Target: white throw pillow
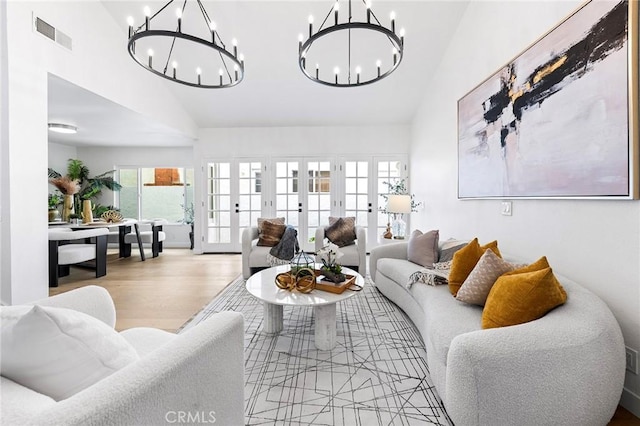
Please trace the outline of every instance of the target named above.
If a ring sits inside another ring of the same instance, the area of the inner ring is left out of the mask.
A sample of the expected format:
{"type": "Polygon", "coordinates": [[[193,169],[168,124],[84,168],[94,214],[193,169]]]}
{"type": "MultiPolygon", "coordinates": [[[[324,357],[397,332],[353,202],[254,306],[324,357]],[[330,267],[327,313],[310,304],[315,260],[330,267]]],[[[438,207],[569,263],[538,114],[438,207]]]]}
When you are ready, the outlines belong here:
{"type": "Polygon", "coordinates": [[[121,335],[98,319],[77,311],[60,308],[33,306],[0,307],[1,332],[0,367],[1,374],[17,383],[50,397],[58,401],[69,397],[139,359],[135,350],[121,335]]]}

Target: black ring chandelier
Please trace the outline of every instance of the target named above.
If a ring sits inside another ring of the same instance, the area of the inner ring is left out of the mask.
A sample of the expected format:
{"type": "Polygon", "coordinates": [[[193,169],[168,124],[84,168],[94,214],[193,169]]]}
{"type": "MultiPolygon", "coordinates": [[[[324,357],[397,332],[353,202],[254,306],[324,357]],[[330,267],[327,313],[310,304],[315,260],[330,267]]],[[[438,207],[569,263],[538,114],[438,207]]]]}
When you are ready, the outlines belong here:
{"type": "Polygon", "coordinates": [[[193,87],[211,89],[233,87],[242,81],[244,77],[244,58],[242,54],[238,55],[237,41],[232,39],[232,52],[228,51],[216,29],[216,24],[210,18],[200,0],[195,0],[198,6],[206,24],[205,32],[211,36],[208,40],[182,31],[182,20],[188,0],[186,0],[176,10],[177,25],[176,30],[162,29],[152,29],[151,21],[168,7],[175,0],[170,0],[159,11],[152,15],[149,7],[144,7],[145,23],[134,29],[134,21],[132,17],[128,17],[129,32],[128,49],[130,56],[140,65],[147,70],[159,76],[178,83],[193,87]],[[195,68],[192,72],[178,72],[178,62],[172,58],[177,39],[193,43],[213,49],[218,52],[221,63],[217,76],[212,73],[205,75],[200,67],[195,68]],[[147,49],[146,58],[142,59],[136,55],[136,42],[146,38],[150,39],[154,37],[162,37],[172,39],[164,66],[155,70],[153,62],[154,53],[153,49],[147,49]],[[169,65],[171,65],[171,71],[168,75],[169,65]]]}
{"type": "Polygon", "coordinates": [[[299,50],[298,57],[299,66],[304,75],[314,82],[335,87],[352,87],[370,84],[378,81],[390,75],[398,66],[403,59],[404,37],[404,29],[400,30],[399,35],[396,34],[395,23],[395,13],[391,11],[390,20],[390,29],[383,26],[371,9],[371,1],[362,1],[366,9],[366,22],[353,21],[352,2],[348,0],[348,11],[347,22],[339,23],[339,2],[337,0],[314,35],[313,28],[314,17],[309,15],[309,38],[304,42],[304,36],[300,33],[298,46],[299,50]],[[307,69],[307,56],[313,44],[321,38],[337,31],[346,31],[348,35],[347,50],[348,48],[346,80],[340,80],[340,70],[338,66],[333,69],[333,73],[321,73],[320,65],[316,64],[313,73],[307,69]],[[390,65],[383,67],[383,61],[378,58],[375,63],[375,69],[366,76],[362,72],[361,66],[357,65],[353,71],[354,79],[352,73],[352,31],[357,29],[374,31],[383,35],[389,41],[391,56],[386,64],[390,65]],[[324,27],[333,11],[335,24],[324,27]]]}

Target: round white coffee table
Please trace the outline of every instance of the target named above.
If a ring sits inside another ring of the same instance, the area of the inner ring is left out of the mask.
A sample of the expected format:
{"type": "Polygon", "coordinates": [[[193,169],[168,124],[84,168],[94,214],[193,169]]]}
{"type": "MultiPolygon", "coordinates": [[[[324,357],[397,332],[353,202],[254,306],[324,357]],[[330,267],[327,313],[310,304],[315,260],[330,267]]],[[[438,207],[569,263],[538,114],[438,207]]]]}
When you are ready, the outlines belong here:
{"type": "MultiPolygon", "coordinates": [[[[291,269],[289,265],[283,265],[262,270],[251,276],[246,283],[246,289],[255,297],[264,302],[264,322],[263,331],[267,333],[279,333],[283,328],[283,306],[310,306],[314,308],[315,324],[315,346],[321,350],[332,350],[336,344],[336,303],[347,299],[358,293],[347,289],[342,294],[338,294],[322,291],[317,289],[308,294],[303,294],[296,291],[289,291],[278,288],[275,283],[275,277],[280,273],[287,272],[291,269]]],[[[364,286],[364,278],[353,270],[343,267],[343,273],[355,276],[357,285],[364,286]]]]}

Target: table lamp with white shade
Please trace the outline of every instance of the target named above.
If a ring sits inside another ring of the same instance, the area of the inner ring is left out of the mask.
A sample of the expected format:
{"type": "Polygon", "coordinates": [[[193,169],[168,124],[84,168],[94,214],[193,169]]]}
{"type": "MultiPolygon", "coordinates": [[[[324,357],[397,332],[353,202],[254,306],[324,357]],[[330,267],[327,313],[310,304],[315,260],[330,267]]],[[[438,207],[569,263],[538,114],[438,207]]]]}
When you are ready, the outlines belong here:
{"type": "Polygon", "coordinates": [[[411,213],[411,196],[408,194],[389,194],[387,202],[387,212],[394,214],[394,220],[392,225],[393,235],[394,239],[405,239],[406,225],[402,218],[404,213],[411,213]]]}

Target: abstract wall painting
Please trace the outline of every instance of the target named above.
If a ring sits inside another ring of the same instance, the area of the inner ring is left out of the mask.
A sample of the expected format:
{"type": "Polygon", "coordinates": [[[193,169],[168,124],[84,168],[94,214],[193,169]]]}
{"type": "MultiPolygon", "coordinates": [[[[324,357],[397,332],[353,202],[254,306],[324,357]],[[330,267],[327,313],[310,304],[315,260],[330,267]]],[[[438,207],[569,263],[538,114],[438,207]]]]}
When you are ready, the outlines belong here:
{"type": "Polygon", "coordinates": [[[634,1],[592,1],[587,3],[498,71],[458,101],[458,198],[638,198],[638,55],[638,3],[634,1]]]}

